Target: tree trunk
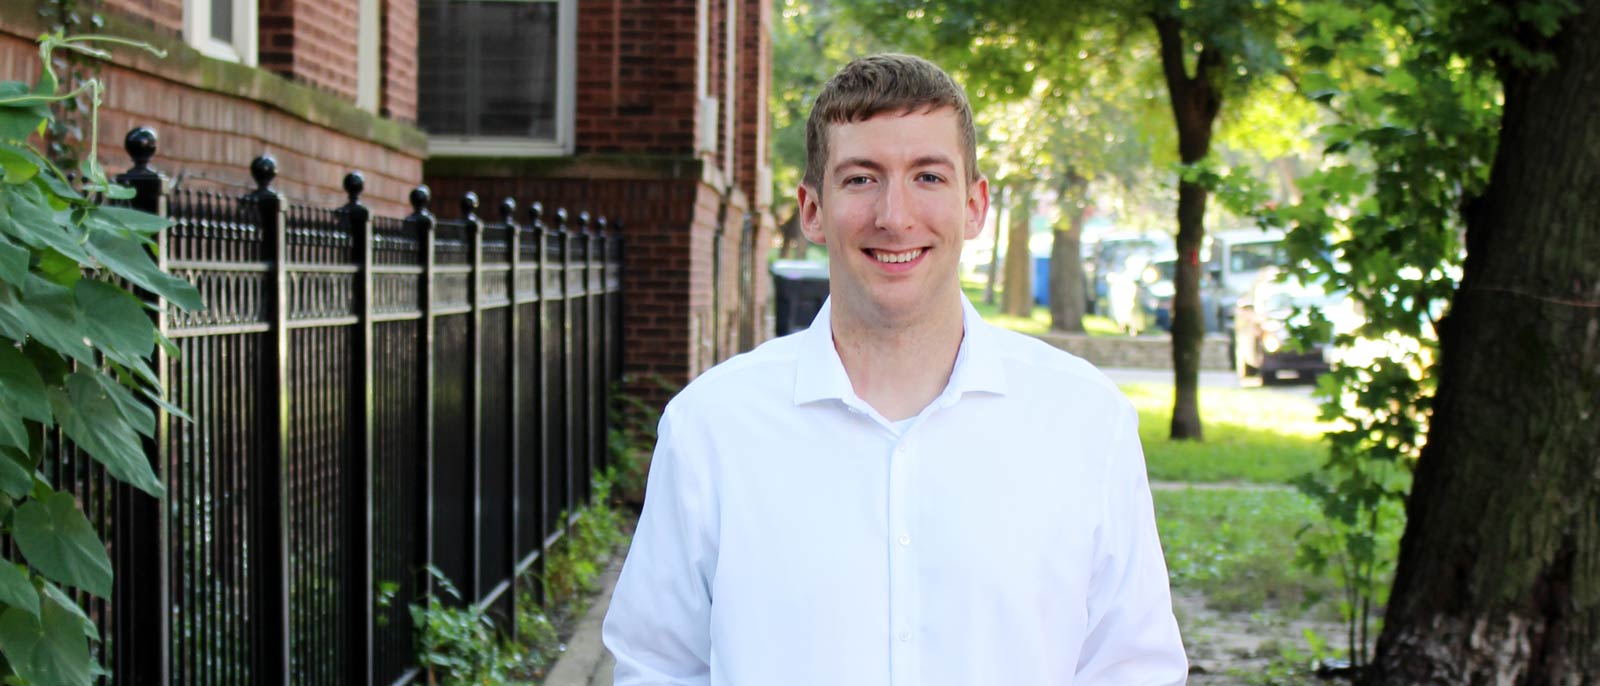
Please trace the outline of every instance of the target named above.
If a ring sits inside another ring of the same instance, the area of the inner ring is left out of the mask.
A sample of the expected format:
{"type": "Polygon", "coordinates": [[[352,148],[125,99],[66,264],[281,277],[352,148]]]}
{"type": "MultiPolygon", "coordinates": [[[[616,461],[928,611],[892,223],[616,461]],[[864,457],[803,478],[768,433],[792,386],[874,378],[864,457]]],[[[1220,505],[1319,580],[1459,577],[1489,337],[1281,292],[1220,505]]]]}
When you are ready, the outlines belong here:
{"type": "MultiPolygon", "coordinates": [[[[996,303],[996,288],[998,284],[998,267],[1001,256],[1001,237],[1005,230],[1005,226],[997,214],[995,223],[991,255],[991,259],[987,266],[986,273],[987,278],[984,293],[984,304],[992,306],[996,303]]],[[[1008,195],[1004,186],[995,189],[996,207],[997,213],[1005,207],[1004,203],[1008,195]]]]}
{"type": "MultiPolygon", "coordinates": [[[[1203,433],[1198,404],[1198,380],[1200,353],[1204,335],[1204,320],[1200,295],[1201,266],[1198,259],[1205,232],[1203,222],[1208,190],[1196,183],[1180,180],[1177,213],[1178,229],[1176,243],[1179,259],[1176,266],[1171,335],[1175,393],[1169,436],[1175,440],[1202,440],[1203,433]]],[[[1222,94],[1213,80],[1222,66],[1222,57],[1214,45],[1203,45],[1197,57],[1194,77],[1189,76],[1185,66],[1185,55],[1188,50],[1179,17],[1153,13],[1160,45],[1162,66],[1177,127],[1180,159],[1184,164],[1197,164],[1208,155],[1213,125],[1220,110],[1222,94]]]]}
{"type": "Polygon", "coordinates": [[[1033,200],[1031,185],[1023,184],[1013,187],[1010,208],[1011,219],[1006,248],[1003,297],[1003,310],[1006,314],[1019,317],[1030,317],[1034,304],[1032,289],[1032,259],[1029,244],[1033,200]]]}
{"type": "Polygon", "coordinates": [[[1465,211],[1468,252],[1463,281],[1440,331],[1439,381],[1426,445],[1418,462],[1392,595],[1369,682],[1378,686],[1433,684],[1600,685],[1600,193],[1600,41],[1600,0],[1586,0],[1548,45],[1557,67],[1542,73],[1502,65],[1504,113],[1489,187],[1465,211]]]}
{"type": "Polygon", "coordinates": [[[785,259],[803,259],[807,249],[808,242],[801,232],[799,218],[799,210],[797,206],[779,227],[782,238],[782,243],[779,255],[785,259]]]}
{"type": "Polygon", "coordinates": [[[1054,230],[1050,267],[1049,304],[1051,316],[1051,330],[1084,333],[1083,319],[1086,313],[1086,289],[1080,249],[1082,229],[1087,211],[1087,180],[1075,173],[1069,173],[1058,194],[1067,225],[1066,230],[1054,230]]]}

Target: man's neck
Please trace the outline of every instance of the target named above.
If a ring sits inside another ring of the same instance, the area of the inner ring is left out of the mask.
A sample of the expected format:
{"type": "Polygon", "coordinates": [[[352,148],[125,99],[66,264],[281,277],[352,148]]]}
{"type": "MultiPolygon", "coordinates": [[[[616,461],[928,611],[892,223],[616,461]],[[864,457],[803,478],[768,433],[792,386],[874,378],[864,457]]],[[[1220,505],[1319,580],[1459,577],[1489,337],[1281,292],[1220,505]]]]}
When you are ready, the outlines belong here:
{"type": "Polygon", "coordinates": [[[960,301],[952,299],[949,304],[903,322],[886,322],[836,308],[831,318],[833,341],[855,393],[890,421],[899,421],[916,415],[941,393],[949,381],[964,333],[963,312],[960,301]]]}

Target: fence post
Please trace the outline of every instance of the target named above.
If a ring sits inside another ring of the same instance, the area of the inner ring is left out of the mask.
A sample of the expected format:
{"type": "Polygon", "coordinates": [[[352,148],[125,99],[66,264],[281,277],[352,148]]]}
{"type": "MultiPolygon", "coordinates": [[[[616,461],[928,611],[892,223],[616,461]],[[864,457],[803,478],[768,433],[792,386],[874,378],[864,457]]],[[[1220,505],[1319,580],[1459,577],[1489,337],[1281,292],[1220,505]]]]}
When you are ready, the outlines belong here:
{"type": "Polygon", "coordinates": [[[610,319],[607,305],[606,286],[608,275],[607,261],[609,238],[609,220],[602,215],[596,222],[597,232],[591,244],[592,263],[598,269],[590,282],[599,284],[595,297],[595,322],[593,326],[596,336],[593,346],[595,353],[595,367],[591,374],[596,378],[597,400],[598,468],[603,470],[609,467],[608,440],[610,388],[609,381],[609,360],[607,354],[607,323],[610,319]]]}
{"type": "MultiPolygon", "coordinates": [[[[538,418],[538,446],[534,453],[537,459],[538,502],[534,504],[537,513],[535,519],[539,552],[536,562],[536,573],[539,579],[546,578],[548,543],[551,528],[548,514],[549,500],[549,435],[547,422],[548,412],[548,372],[544,347],[549,333],[545,325],[549,294],[546,285],[547,272],[546,268],[548,240],[542,217],[544,210],[542,203],[535,201],[529,206],[530,237],[536,241],[535,260],[535,281],[537,304],[534,314],[535,319],[533,347],[535,376],[532,391],[535,413],[538,418]]],[[[535,583],[534,593],[536,601],[542,605],[545,601],[543,584],[535,583]]]]}
{"type": "Polygon", "coordinates": [[[740,242],[740,255],[739,290],[740,306],[738,352],[746,352],[753,348],[755,339],[755,324],[757,309],[754,299],[754,272],[757,259],[755,248],[755,236],[758,217],[754,212],[747,212],[744,217],[740,242]]]}
{"type": "MultiPolygon", "coordinates": [[[[433,564],[433,531],[435,490],[432,478],[436,441],[434,385],[435,360],[433,354],[435,335],[435,310],[433,293],[435,281],[435,253],[434,249],[436,220],[429,209],[431,191],[427,185],[420,185],[411,191],[409,200],[414,212],[405,219],[407,227],[415,227],[423,261],[423,273],[420,283],[420,296],[423,313],[421,324],[420,357],[423,367],[417,380],[420,386],[421,406],[421,422],[423,438],[423,458],[415,476],[424,486],[423,506],[416,511],[416,525],[422,533],[422,555],[427,567],[433,564]]],[[[421,597],[417,599],[424,603],[433,593],[432,574],[421,574],[421,597]]]]}
{"type": "Polygon", "coordinates": [[[507,356],[506,393],[507,401],[502,419],[507,423],[507,477],[509,481],[509,505],[507,512],[506,540],[495,543],[506,546],[511,572],[509,588],[514,620],[510,622],[512,636],[517,636],[517,623],[514,618],[518,601],[516,569],[520,560],[518,545],[519,526],[521,518],[520,477],[521,471],[519,460],[521,429],[518,414],[521,407],[520,388],[521,367],[519,363],[520,342],[519,293],[520,229],[515,222],[516,202],[512,197],[505,197],[500,204],[501,219],[505,229],[508,260],[508,299],[507,326],[505,332],[507,356]]]}
{"type": "Polygon", "coordinates": [[[352,362],[356,367],[354,397],[360,400],[351,404],[353,434],[345,468],[346,504],[345,520],[350,527],[344,536],[350,551],[346,580],[345,608],[350,645],[347,653],[345,684],[371,686],[373,675],[373,606],[372,485],[374,469],[374,389],[373,252],[371,213],[359,200],[364,188],[364,176],[358,171],[351,171],[342,182],[350,201],[339,209],[350,237],[358,251],[358,269],[354,309],[359,319],[358,340],[352,362]]]}
{"type": "MultiPolygon", "coordinates": [[[[113,546],[115,577],[113,623],[109,639],[114,642],[112,671],[119,683],[139,686],[168,684],[170,615],[168,611],[169,569],[160,500],[120,482],[114,490],[115,519],[113,546]]],[[[158,138],[154,130],[142,126],[129,131],[125,138],[125,148],[134,166],[116,178],[116,183],[133,188],[136,194],[129,202],[131,208],[159,216],[167,216],[167,178],[147,165],[157,150],[158,138]]],[[[143,447],[158,476],[165,477],[168,454],[168,414],[155,406],[156,420],[154,438],[142,438],[143,447]]],[[[166,302],[154,294],[140,293],[153,306],[152,319],[163,337],[167,332],[166,302]]],[[[152,366],[164,394],[168,384],[168,359],[163,347],[156,345],[152,366]]],[[[167,272],[166,230],[155,235],[157,266],[167,272]]]]}
{"type": "Polygon", "coordinates": [[[270,187],[277,172],[276,160],[268,154],[254,159],[249,171],[259,187],[245,198],[256,207],[264,261],[272,263],[272,282],[263,303],[271,327],[272,349],[260,361],[264,384],[260,406],[265,409],[265,458],[254,464],[253,484],[257,489],[254,548],[261,557],[253,591],[259,631],[254,653],[257,661],[253,674],[260,675],[257,683],[290,685],[290,669],[288,542],[288,511],[281,487],[289,449],[289,356],[287,250],[285,210],[281,195],[270,187]]]}
{"type": "Polygon", "coordinates": [[[562,207],[556,211],[556,235],[561,247],[562,268],[561,273],[562,320],[556,324],[560,327],[561,344],[558,357],[561,366],[562,404],[560,411],[564,429],[560,457],[565,465],[564,476],[562,510],[567,513],[558,524],[565,533],[572,519],[572,511],[576,503],[575,471],[572,457],[574,451],[572,399],[574,384],[572,372],[573,345],[571,267],[572,239],[567,227],[568,212],[562,207]]]}
{"type": "Polygon", "coordinates": [[[604,433],[600,411],[603,402],[604,390],[600,383],[600,332],[601,300],[603,296],[603,283],[602,279],[603,251],[600,234],[605,228],[606,220],[603,216],[597,216],[593,223],[586,223],[584,229],[586,246],[585,255],[585,354],[586,416],[588,467],[585,484],[589,485],[587,502],[592,503],[594,494],[592,487],[594,475],[602,469],[604,433]]]}
{"type": "Polygon", "coordinates": [[[471,467],[469,486],[473,506],[471,510],[471,535],[468,544],[468,579],[464,580],[469,604],[474,604],[482,599],[486,590],[481,582],[483,558],[482,523],[483,501],[482,482],[482,425],[483,411],[482,370],[483,348],[482,315],[483,301],[482,223],[475,212],[479,205],[479,199],[475,192],[467,191],[461,201],[463,229],[470,240],[471,286],[468,340],[471,351],[471,364],[466,392],[469,400],[468,435],[468,457],[471,467]]]}

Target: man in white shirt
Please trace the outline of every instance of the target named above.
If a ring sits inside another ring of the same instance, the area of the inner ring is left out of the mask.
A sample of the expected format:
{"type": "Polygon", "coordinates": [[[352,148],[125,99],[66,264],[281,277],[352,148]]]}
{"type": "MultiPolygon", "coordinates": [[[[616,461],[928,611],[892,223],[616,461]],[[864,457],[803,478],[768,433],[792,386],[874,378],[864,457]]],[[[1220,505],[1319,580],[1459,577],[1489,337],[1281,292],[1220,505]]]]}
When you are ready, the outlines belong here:
{"type": "Polygon", "coordinates": [[[603,640],[616,658],[616,686],[1146,686],[1184,684],[1188,667],[1173,615],[1133,409],[1112,383],[1084,361],[1025,337],[984,324],[960,291],[957,272],[962,242],[977,236],[989,208],[987,181],[977,172],[972,112],[961,87],[931,62],[901,54],[857,59],[834,76],[819,94],[807,125],[808,168],[797,192],[804,234],[829,249],[831,298],[808,331],[766,343],[701,375],[668,405],[662,418],[646,503],[604,625],[603,640]]]}

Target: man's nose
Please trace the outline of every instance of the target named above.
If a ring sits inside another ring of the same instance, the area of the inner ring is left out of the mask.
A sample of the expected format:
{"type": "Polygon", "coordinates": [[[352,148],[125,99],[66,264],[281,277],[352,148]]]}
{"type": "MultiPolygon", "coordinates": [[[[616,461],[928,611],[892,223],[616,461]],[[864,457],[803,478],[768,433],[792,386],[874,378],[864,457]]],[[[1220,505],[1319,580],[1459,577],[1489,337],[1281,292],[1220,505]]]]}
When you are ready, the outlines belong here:
{"type": "Polygon", "coordinates": [[[904,182],[891,180],[884,183],[878,200],[877,219],[879,228],[893,231],[909,229],[911,225],[909,189],[904,182]]]}

